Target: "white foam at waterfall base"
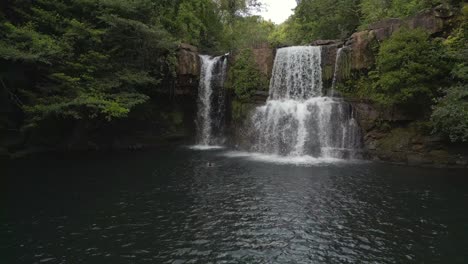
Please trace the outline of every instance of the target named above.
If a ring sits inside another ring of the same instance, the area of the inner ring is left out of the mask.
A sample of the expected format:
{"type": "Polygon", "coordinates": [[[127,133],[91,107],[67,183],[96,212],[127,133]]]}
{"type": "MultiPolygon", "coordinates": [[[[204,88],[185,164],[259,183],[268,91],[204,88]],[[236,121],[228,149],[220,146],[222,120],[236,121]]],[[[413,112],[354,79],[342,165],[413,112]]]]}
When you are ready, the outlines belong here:
{"type": "Polygon", "coordinates": [[[283,165],[311,166],[330,164],[342,163],[346,163],[357,162],[356,160],[347,160],[335,158],[316,158],[308,155],[296,156],[285,156],[270,154],[250,152],[234,151],[230,151],[219,154],[222,156],[232,158],[240,158],[249,160],[253,161],[283,165]]]}
{"type": "Polygon", "coordinates": [[[193,146],[189,146],[189,149],[196,150],[200,150],[204,151],[211,150],[218,150],[226,148],[222,146],[210,145],[195,145],[193,146]]]}

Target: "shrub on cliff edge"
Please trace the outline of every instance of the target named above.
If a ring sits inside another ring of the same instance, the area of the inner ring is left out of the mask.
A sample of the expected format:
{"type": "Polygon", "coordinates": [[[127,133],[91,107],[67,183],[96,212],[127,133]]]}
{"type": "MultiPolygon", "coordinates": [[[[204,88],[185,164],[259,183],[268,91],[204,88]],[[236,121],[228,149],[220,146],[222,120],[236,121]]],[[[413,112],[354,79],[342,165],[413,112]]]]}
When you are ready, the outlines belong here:
{"type": "Polygon", "coordinates": [[[389,105],[400,106],[412,111],[420,111],[427,112],[432,104],[433,99],[437,97],[439,88],[444,86],[449,72],[449,64],[446,58],[443,46],[440,41],[430,39],[430,35],[426,32],[420,29],[411,30],[407,29],[401,29],[390,38],[382,43],[377,57],[376,66],[376,70],[371,74],[377,77],[374,87],[375,99],[384,105],[389,105]]]}

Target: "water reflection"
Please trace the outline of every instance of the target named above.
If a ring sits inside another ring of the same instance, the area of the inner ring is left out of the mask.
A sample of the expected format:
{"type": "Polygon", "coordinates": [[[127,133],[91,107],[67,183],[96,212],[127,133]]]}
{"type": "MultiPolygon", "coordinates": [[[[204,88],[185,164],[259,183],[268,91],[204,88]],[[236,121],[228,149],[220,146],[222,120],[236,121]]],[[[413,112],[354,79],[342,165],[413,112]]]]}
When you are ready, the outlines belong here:
{"type": "Polygon", "coordinates": [[[75,156],[65,157],[44,157],[10,162],[8,180],[2,192],[5,196],[1,218],[0,235],[7,239],[0,245],[2,263],[67,263],[71,261],[87,263],[346,263],[462,263],[468,257],[465,249],[468,245],[468,217],[465,212],[468,195],[468,183],[463,171],[430,170],[373,164],[323,164],[311,167],[266,163],[239,158],[225,158],[223,150],[200,152],[181,148],[143,153],[75,156]]]}

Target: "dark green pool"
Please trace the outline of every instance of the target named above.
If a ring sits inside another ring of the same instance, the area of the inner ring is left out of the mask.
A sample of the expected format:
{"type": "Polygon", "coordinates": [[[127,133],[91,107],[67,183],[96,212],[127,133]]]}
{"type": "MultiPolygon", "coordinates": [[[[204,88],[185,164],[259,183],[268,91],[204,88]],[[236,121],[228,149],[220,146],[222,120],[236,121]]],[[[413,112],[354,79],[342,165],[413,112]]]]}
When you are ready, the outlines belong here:
{"type": "Polygon", "coordinates": [[[270,263],[468,263],[468,171],[412,168],[369,163],[316,163],[305,165],[281,164],[256,160],[221,150],[199,151],[181,147],[172,147],[155,151],[126,153],[88,153],[69,155],[44,155],[2,163],[2,171],[0,230],[0,263],[270,263]]]}

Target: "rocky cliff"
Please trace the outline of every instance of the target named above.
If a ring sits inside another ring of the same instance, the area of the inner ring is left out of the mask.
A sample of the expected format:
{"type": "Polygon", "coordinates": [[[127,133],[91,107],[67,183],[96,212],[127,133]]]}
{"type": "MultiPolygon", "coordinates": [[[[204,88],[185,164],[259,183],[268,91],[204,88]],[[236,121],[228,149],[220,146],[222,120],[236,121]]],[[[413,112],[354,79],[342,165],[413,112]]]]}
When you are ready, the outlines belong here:
{"type": "Polygon", "coordinates": [[[364,137],[364,141],[365,151],[369,159],[388,162],[419,166],[452,167],[468,167],[468,146],[459,144],[451,144],[442,138],[431,134],[431,129],[417,116],[411,116],[396,108],[391,109],[379,107],[371,101],[347,99],[353,107],[356,117],[359,121],[364,137]]]}
{"type": "Polygon", "coordinates": [[[186,44],[180,44],[179,49],[177,53],[177,62],[178,62],[176,71],[177,75],[175,86],[175,94],[180,95],[196,95],[197,93],[198,84],[200,73],[200,60],[197,48],[193,46],[186,44]]]}

